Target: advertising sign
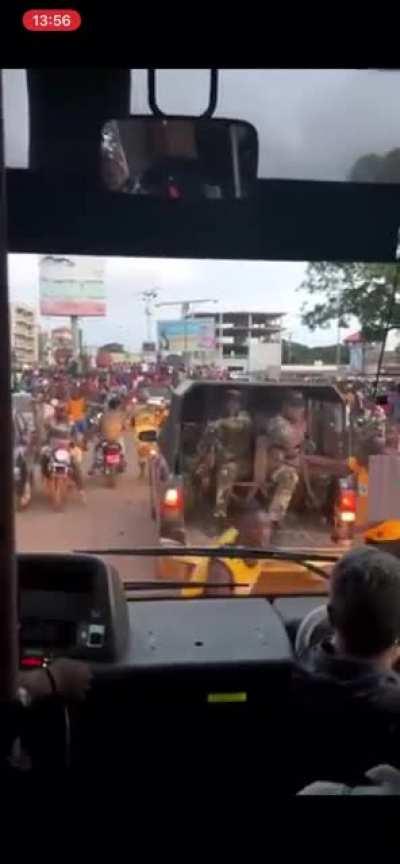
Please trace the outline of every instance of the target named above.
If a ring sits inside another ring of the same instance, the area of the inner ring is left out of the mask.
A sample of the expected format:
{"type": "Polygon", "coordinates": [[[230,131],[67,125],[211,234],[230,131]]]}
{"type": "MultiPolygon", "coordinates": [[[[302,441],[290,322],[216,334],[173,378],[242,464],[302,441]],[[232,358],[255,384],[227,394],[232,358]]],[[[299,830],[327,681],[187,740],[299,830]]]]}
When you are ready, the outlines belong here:
{"type": "Polygon", "coordinates": [[[177,320],[163,320],[157,322],[157,330],[159,350],[164,352],[173,353],[187,352],[191,353],[209,351],[214,351],[216,346],[215,335],[215,322],[213,318],[194,319],[186,318],[177,320]]]}
{"type": "Polygon", "coordinates": [[[46,316],[106,316],[106,307],[104,276],[104,261],[100,258],[89,256],[55,256],[49,255],[40,259],[39,272],[40,314],[46,316]]]}

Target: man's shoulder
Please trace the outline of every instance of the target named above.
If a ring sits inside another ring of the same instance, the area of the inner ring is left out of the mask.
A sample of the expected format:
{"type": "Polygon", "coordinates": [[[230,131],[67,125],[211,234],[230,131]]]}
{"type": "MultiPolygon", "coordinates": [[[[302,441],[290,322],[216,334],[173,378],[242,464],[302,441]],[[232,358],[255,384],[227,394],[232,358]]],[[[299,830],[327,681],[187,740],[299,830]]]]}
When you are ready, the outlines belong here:
{"type": "Polygon", "coordinates": [[[295,665],[293,680],[293,694],[301,696],[309,697],[316,710],[322,709],[327,710],[330,702],[340,711],[354,707],[362,710],[367,709],[379,714],[392,714],[400,719],[400,675],[394,671],[383,674],[378,673],[371,666],[370,675],[362,662],[359,669],[355,671],[355,662],[350,658],[336,658],[325,650],[322,644],[309,650],[295,665]]]}
{"type": "Polygon", "coordinates": [[[265,427],[267,431],[284,428],[285,429],[290,429],[290,422],[281,414],[277,414],[268,418],[265,422],[265,427]]]}
{"type": "Polygon", "coordinates": [[[268,420],[265,425],[265,434],[271,442],[290,442],[293,437],[293,430],[292,426],[288,420],[280,414],[278,414],[268,420]]]}

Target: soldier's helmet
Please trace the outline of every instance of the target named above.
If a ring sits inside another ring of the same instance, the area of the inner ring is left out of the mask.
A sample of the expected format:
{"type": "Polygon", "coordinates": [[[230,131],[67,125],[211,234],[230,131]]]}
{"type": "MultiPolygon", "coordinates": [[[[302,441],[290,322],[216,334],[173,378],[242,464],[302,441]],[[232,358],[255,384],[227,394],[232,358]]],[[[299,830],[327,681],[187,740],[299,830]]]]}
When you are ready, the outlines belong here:
{"type": "Polygon", "coordinates": [[[283,449],[290,449],[293,443],[293,431],[290,423],[285,418],[278,416],[271,420],[268,425],[268,435],[269,447],[280,447],[283,449]]]}
{"type": "Polygon", "coordinates": [[[373,444],[375,440],[384,437],[383,425],[382,424],[382,419],[372,416],[359,427],[359,437],[361,442],[366,445],[373,444]]]}
{"type": "Polygon", "coordinates": [[[226,392],[226,399],[229,400],[241,402],[242,400],[242,394],[240,390],[236,389],[228,389],[226,392]]]}

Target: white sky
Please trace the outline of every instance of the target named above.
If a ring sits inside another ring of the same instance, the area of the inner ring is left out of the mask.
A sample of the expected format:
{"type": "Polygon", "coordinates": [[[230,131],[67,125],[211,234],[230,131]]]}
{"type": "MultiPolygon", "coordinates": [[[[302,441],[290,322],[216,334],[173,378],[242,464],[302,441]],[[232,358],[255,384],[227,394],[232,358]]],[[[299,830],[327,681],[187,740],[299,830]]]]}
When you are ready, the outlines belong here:
{"type": "MultiPolygon", "coordinates": [[[[106,258],[105,271],[107,302],[107,318],[83,319],[85,344],[96,345],[111,341],[122,342],[129,350],[138,350],[147,336],[143,303],[138,295],[141,291],[155,287],[159,289],[158,302],[202,298],[217,299],[219,303],[196,307],[202,311],[224,309],[244,309],[286,313],[285,326],[292,335],[293,340],[312,345],[333,344],[336,340],[336,327],[311,333],[301,325],[300,306],[307,295],[296,290],[304,276],[306,264],[301,262],[270,262],[161,259],[106,258]]],[[[39,256],[11,254],[9,258],[10,299],[24,301],[39,309],[39,256]]],[[[180,318],[180,307],[154,309],[155,318],[180,318]]],[[[65,319],[43,318],[41,324],[46,329],[62,324],[65,319]]]]}
{"type": "MultiPolygon", "coordinates": [[[[259,177],[267,177],[342,180],[346,178],[355,160],[360,156],[372,152],[381,154],[400,146],[400,118],[399,103],[400,71],[365,69],[220,69],[219,74],[218,100],[215,116],[241,119],[255,125],[259,139],[259,177]]],[[[4,74],[4,101],[6,160],[9,167],[26,167],[29,133],[27,93],[25,71],[21,69],[5,69],[4,74]]],[[[157,72],[157,98],[160,106],[165,112],[199,115],[208,102],[209,70],[166,69],[157,72]]],[[[131,70],[131,113],[149,114],[146,70],[131,70]]]]}

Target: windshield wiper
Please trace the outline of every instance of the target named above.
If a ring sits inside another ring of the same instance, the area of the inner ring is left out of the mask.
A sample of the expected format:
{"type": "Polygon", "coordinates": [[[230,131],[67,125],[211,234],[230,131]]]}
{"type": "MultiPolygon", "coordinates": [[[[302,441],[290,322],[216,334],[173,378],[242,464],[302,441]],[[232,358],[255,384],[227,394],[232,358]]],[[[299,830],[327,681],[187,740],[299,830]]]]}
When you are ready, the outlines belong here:
{"type": "MultiPolygon", "coordinates": [[[[236,546],[222,546],[206,548],[202,547],[178,547],[139,547],[135,549],[117,548],[74,550],[79,554],[107,555],[141,557],[191,557],[255,559],[285,561],[297,563],[317,575],[327,578],[327,573],[321,568],[315,565],[314,562],[333,563],[337,562],[337,555],[310,552],[310,553],[283,551],[268,547],[258,549],[236,546]]],[[[176,583],[165,582],[169,586],[176,583]]],[[[191,587],[193,587],[193,583],[188,583],[191,587]]],[[[183,583],[178,584],[183,588],[183,583]]]]}
{"type": "MultiPolygon", "coordinates": [[[[232,589],[232,582],[221,582],[215,583],[203,580],[198,582],[189,581],[175,582],[164,580],[158,581],[124,581],[123,588],[126,593],[133,592],[155,592],[155,593],[172,591],[173,592],[188,589],[196,591],[203,588],[212,589],[218,589],[225,588],[232,589]]],[[[266,589],[261,592],[254,591],[253,596],[269,597],[269,591],[266,589]]],[[[309,597],[311,592],[307,591],[301,592],[296,591],[295,596],[300,597],[304,596],[309,597]]],[[[319,591],[316,585],[313,589],[313,594],[324,596],[326,592],[319,591]]],[[[240,583],[241,588],[254,588],[253,583],[240,583]]],[[[327,581],[327,574],[322,571],[318,571],[318,575],[323,576],[327,581]]],[[[307,569],[307,563],[303,566],[307,569]]]]}

